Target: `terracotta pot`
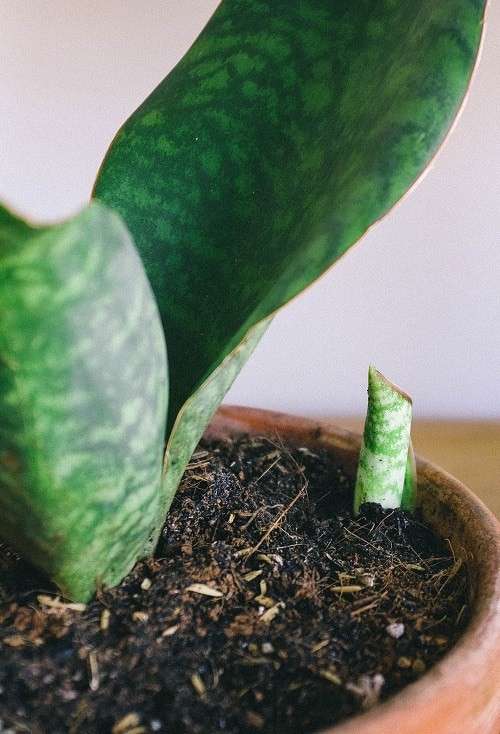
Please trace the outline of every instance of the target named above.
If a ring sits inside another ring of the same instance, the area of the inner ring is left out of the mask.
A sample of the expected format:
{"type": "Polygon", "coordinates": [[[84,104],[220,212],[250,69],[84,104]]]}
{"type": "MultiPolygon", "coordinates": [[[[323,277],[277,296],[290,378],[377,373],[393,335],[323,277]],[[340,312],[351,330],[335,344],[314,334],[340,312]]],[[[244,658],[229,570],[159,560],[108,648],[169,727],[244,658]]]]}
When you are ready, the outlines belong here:
{"type": "MultiPolygon", "coordinates": [[[[450,542],[455,554],[467,561],[470,572],[470,600],[472,612],[469,626],[454,648],[434,667],[422,677],[386,702],[363,714],[327,730],[328,734],[498,734],[500,730],[500,526],[491,513],[468,489],[443,471],[417,457],[418,487],[418,503],[422,510],[425,521],[450,542]]],[[[282,414],[244,408],[223,406],[212,421],[206,435],[217,437],[247,433],[266,435],[278,435],[292,444],[327,449],[348,472],[355,473],[361,437],[329,423],[309,420],[282,414]]]]}

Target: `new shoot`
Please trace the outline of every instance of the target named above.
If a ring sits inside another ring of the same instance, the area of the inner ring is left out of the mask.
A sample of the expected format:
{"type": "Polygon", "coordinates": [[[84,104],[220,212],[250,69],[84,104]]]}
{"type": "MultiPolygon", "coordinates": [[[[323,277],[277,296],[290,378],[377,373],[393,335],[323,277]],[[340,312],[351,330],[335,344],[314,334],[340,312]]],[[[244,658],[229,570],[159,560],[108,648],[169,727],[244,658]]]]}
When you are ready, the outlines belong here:
{"type": "Polygon", "coordinates": [[[412,509],[414,505],[416,480],[415,465],[410,436],[412,405],[411,398],[370,365],[368,379],[368,407],[356,479],[354,499],[354,511],[357,515],[362,504],[366,502],[375,502],[387,509],[399,508],[412,509]]]}

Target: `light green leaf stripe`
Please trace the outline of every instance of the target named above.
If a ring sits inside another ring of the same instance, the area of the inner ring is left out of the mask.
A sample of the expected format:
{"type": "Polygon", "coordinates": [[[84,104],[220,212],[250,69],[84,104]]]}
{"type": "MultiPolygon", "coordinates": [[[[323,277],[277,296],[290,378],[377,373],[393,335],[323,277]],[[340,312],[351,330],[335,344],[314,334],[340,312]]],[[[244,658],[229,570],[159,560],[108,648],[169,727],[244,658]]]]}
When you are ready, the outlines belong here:
{"type": "Polygon", "coordinates": [[[410,438],[407,460],[407,463],[402,496],[401,499],[401,508],[409,511],[413,510],[415,506],[417,483],[417,476],[415,456],[412,443],[410,438]]]}
{"type": "Polygon", "coordinates": [[[375,502],[386,508],[400,508],[405,494],[405,505],[411,503],[411,484],[405,484],[409,452],[412,405],[411,399],[372,366],[370,366],[368,378],[368,408],[356,479],[354,502],[354,512],[358,515],[360,506],[365,502],[375,502]]]}
{"type": "Polygon", "coordinates": [[[145,549],[158,512],[167,392],[166,359],[163,331],[150,287],[130,236],[117,216],[94,202],[74,219],[52,227],[32,228],[0,206],[0,536],[50,576],[70,598],[87,601],[100,581],[110,586],[120,581],[145,549]]]}

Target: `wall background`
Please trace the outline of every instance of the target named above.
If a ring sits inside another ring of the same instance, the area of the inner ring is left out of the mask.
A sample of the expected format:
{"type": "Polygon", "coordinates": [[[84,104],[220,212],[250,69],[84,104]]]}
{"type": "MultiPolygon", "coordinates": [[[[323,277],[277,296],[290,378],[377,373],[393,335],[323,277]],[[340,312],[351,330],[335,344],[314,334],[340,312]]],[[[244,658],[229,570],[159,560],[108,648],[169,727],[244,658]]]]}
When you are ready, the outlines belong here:
{"type": "MultiPolygon", "coordinates": [[[[418,417],[500,419],[500,79],[500,2],[491,2],[482,59],[459,124],[428,176],[406,200],[321,280],[279,314],[229,394],[227,401],[304,414],[362,414],[365,409],[366,372],[369,361],[412,394],[418,417]]],[[[217,0],[105,0],[36,0],[18,0],[3,6],[0,39],[0,199],[36,221],[51,221],[72,214],[86,202],[98,166],[116,129],[174,65],[193,40],[217,5],[217,0]]]]}

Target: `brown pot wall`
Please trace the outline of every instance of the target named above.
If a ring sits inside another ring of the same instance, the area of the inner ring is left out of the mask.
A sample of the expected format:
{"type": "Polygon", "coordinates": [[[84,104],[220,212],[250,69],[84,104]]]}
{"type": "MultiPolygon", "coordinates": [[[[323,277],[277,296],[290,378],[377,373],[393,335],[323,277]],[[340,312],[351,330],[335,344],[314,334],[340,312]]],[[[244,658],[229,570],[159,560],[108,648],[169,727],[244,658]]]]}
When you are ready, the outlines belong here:
{"type": "MultiPolygon", "coordinates": [[[[472,615],[469,627],[452,651],[423,677],[383,704],[338,726],[325,730],[322,734],[500,734],[500,526],[483,504],[464,486],[445,472],[417,457],[418,489],[417,500],[426,522],[450,542],[456,555],[467,560],[470,576],[472,615]]],[[[314,421],[266,411],[235,407],[223,406],[211,422],[206,435],[216,437],[248,433],[279,436],[292,444],[327,449],[348,473],[355,473],[361,437],[327,422],[314,421]]]]}

